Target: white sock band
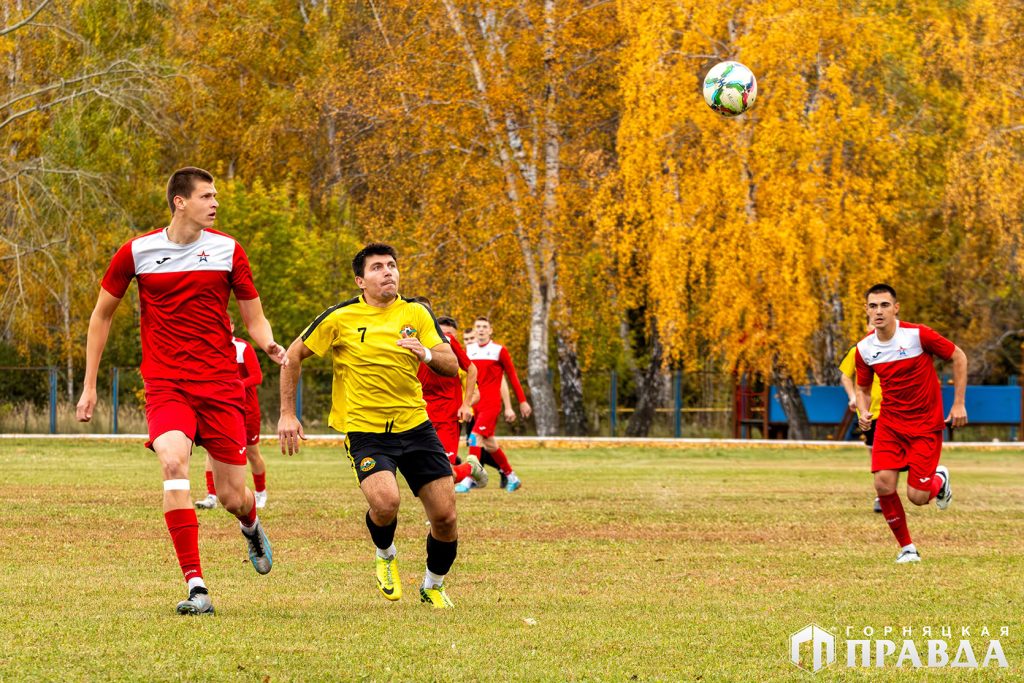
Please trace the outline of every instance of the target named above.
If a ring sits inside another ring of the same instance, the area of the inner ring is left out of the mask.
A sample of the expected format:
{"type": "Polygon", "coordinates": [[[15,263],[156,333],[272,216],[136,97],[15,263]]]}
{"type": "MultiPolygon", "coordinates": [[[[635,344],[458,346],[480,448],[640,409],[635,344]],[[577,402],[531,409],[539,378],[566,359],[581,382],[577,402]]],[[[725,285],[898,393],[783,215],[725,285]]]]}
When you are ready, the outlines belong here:
{"type": "Polygon", "coordinates": [[[170,479],[163,482],[164,491],[190,491],[190,481],[187,479],[170,479]]]}

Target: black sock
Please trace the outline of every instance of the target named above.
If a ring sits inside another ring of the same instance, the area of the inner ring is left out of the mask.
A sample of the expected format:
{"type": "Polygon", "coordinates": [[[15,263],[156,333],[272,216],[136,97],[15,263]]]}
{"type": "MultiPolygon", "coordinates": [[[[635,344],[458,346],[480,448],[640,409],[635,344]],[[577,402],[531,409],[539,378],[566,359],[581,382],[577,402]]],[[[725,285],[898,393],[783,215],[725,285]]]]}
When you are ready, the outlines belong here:
{"type": "Polygon", "coordinates": [[[378,526],[372,520],[369,511],[366,514],[366,524],[371,536],[373,542],[376,547],[382,550],[390,548],[393,543],[397,525],[397,515],[394,521],[386,526],[378,526]]]}
{"type": "Polygon", "coordinates": [[[498,465],[494,460],[489,452],[485,449],[481,448],[481,452],[480,459],[481,464],[490,466],[496,469],[500,469],[498,465]]]}
{"type": "Polygon", "coordinates": [[[426,551],[427,557],[426,561],[427,569],[432,573],[443,576],[448,573],[456,558],[458,540],[449,542],[437,540],[428,532],[426,547],[426,551]]]}

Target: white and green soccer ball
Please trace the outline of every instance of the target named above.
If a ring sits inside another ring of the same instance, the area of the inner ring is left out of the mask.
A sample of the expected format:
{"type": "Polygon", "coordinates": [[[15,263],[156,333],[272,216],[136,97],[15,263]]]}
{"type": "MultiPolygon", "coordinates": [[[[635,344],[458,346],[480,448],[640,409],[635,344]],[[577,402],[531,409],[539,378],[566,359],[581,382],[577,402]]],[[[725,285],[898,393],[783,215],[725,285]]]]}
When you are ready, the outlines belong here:
{"type": "Polygon", "coordinates": [[[725,116],[732,117],[742,114],[754,103],[757,93],[756,78],[750,69],[737,61],[724,61],[711,68],[704,80],[703,93],[705,101],[714,111],[725,116]]]}

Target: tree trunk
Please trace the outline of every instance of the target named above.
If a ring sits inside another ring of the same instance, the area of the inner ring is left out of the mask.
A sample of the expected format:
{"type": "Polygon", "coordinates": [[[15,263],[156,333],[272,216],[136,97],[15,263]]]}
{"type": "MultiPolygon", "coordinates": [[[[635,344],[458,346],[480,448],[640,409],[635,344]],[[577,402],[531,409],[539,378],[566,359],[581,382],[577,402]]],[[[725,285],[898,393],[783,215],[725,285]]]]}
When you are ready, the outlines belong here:
{"type": "Polygon", "coordinates": [[[556,341],[558,356],[563,422],[563,434],[570,436],[585,436],[588,430],[583,400],[582,378],[574,343],[564,337],[560,332],[556,331],[556,341]]]}
{"type": "Polygon", "coordinates": [[[558,429],[558,417],[552,384],[549,377],[549,358],[548,354],[550,313],[550,301],[542,285],[540,294],[532,297],[531,304],[530,331],[528,349],[528,379],[530,390],[531,405],[538,436],[554,436],[558,429]]]}
{"type": "Polygon", "coordinates": [[[627,424],[626,431],[626,437],[647,437],[653,423],[658,403],[664,391],[665,385],[665,376],[662,370],[663,350],[655,319],[652,323],[652,331],[650,339],[650,359],[646,367],[638,369],[636,376],[636,389],[637,397],[635,409],[627,424]]]}
{"type": "Polygon", "coordinates": [[[810,427],[808,417],[797,386],[789,375],[776,369],[773,373],[773,385],[776,391],[776,396],[787,418],[788,432],[788,438],[795,440],[806,440],[810,438],[810,427]]]}

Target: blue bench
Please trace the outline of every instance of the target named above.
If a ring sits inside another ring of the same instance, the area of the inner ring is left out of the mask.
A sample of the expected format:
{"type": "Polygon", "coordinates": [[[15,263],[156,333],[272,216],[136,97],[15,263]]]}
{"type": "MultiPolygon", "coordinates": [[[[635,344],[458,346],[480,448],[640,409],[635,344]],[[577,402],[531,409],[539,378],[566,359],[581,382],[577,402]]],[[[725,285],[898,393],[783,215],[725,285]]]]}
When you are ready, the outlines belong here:
{"type": "MultiPolygon", "coordinates": [[[[965,400],[970,425],[995,425],[1010,427],[1010,440],[1016,440],[1019,428],[1024,433],[1024,416],[1022,412],[1022,387],[1014,385],[993,386],[989,385],[971,385],[967,387],[965,400]]],[[[824,386],[807,385],[799,387],[810,425],[840,425],[848,410],[848,400],[844,389],[839,386],[824,386]]],[[[777,398],[775,386],[770,388],[769,424],[778,428],[786,424],[786,416],[777,398]]],[[[952,404],[954,390],[951,385],[943,385],[942,390],[944,414],[948,414],[952,404]]],[[[947,430],[947,439],[952,437],[947,430]]],[[[850,438],[848,433],[845,438],[850,438]]]]}

